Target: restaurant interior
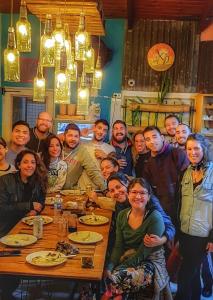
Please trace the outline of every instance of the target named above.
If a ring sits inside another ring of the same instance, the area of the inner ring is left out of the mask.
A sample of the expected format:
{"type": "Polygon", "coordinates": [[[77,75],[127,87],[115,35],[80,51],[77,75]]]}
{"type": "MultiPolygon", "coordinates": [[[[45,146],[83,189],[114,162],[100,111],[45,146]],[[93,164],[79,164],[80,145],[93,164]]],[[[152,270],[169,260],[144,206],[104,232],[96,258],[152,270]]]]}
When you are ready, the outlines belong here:
{"type": "MultiPolygon", "coordinates": [[[[1,65],[0,80],[0,134],[9,143],[12,130],[12,124],[19,120],[25,120],[32,128],[40,112],[47,111],[53,118],[53,133],[62,134],[68,123],[76,123],[80,129],[91,129],[97,119],[106,119],[111,126],[116,120],[122,120],[127,124],[130,135],[138,130],[150,125],[158,126],[165,134],[164,122],[167,115],[176,114],[182,123],[187,124],[193,132],[202,134],[213,143],[213,0],[9,0],[0,2],[0,61],[1,65]]],[[[87,280],[97,283],[97,288],[103,272],[107,243],[107,238],[99,246],[80,244],[81,256],[90,257],[94,255],[95,268],[79,269],[83,257],[74,260],[73,266],[68,264],[63,270],[59,266],[43,269],[26,264],[24,258],[19,261],[22,272],[14,270],[12,258],[8,258],[0,268],[0,273],[23,275],[30,274],[31,280],[23,280],[22,287],[16,295],[18,299],[74,299],[73,286],[55,283],[55,278],[70,279],[70,269],[74,270],[71,279],[87,280]]],[[[107,237],[109,232],[109,226],[98,227],[97,232],[107,237]]],[[[27,225],[22,223],[16,229],[15,233],[20,231],[29,232],[27,225]]],[[[50,249],[56,240],[50,237],[50,228],[47,232],[50,249]]],[[[112,219],[109,211],[102,214],[108,221],[112,219]]],[[[43,241],[35,248],[39,251],[47,240],[43,241]]],[[[24,248],[23,252],[27,255],[29,251],[24,248]]],[[[92,134],[84,139],[91,140],[92,134]]],[[[97,292],[95,299],[100,299],[97,292]]],[[[46,210],[52,212],[49,206],[46,210]]]]}

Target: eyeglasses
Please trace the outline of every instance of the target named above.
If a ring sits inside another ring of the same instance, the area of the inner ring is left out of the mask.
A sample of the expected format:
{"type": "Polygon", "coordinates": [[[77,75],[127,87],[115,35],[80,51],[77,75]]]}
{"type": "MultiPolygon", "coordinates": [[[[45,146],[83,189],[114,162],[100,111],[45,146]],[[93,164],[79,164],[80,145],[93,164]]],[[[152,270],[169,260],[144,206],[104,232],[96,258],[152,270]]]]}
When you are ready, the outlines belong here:
{"type": "Polygon", "coordinates": [[[131,190],[133,191],[130,191],[131,194],[135,196],[138,194],[138,195],[143,196],[147,195],[148,193],[148,191],[140,191],[142,192],[131,190]]]}

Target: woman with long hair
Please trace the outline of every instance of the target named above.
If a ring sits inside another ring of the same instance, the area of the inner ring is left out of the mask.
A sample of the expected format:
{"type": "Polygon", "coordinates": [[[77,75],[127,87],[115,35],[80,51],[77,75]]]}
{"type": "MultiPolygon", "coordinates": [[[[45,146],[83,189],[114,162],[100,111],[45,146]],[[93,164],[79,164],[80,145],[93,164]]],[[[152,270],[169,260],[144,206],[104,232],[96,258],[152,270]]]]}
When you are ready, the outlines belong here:
{"type": "Polygon", "coordinates": [[[61,190],[63,187],[65,183],[67,174],[67,163],[61,159],[62,147],[61,141],[60,140],[57,136],[53,135],[50,135],[46,140],[44,144],[44,150],[42,153],[42,159],[48,171],[48,181],[47,192],[50,193],[56,192],[61,190]]]}
{"type": "Polygon", "coordinates": [[[179,225],[180,229],[179,238],[179,251],[183,258],[182,264],[179,272],[178,281],[178,288],[175,300],[199,300],[201,296],[200,267],[203,259],[207,252],[213,252],[213,171],[212,150],[210,144],[206,138],[199,134],[192,134],[187,138],[186,147],[186,151],[190,164],[183,175],[180,187],[179,200],[179,225]]]}
{"type": "Polygon", "coordinates": [[[150,152],[146,147],[145,141],[142,130],[139,130],[135,132],[132,137],[132,144],[133,142],[132,150],[134,166],[135,174],[137,178],[138,178],[142,177],[142,173],[143,171],[144,165],[150,156],[150,152]]]}
{"type": "MultiPolygon", "coordinates": [[[[125,297],[125,299],[137,299],[137,295],[135,293],[148,286],[152,285],[154,278],[154,272],[158,279],[158,293],[167,286],[169,280],[165,265],[164,253],[162,248],[162,244],[151,247],[146,247],[144,240],[145,236],[155,235],[161,237],[163,236],[165,229],[163,218],[160,212],[154,208],[151,200],[151,187],[144,179],[139,178],[131,181],[128,186],[127,191],[128,195],[129,207],[121,211],[118,215],[116,221],[116,235],[114,247],[108,264],[106,270],[106,275],[109,280],[112,296],[121,295],[125,297]]],[[[109,182],[110,187],[109,188],[111,191],[112,187],[109,182]]]]}
{"type": "MultiPolygon", "coordinates": [[[[8,233],[14,226],[18,222],[26,215],[30,215],[34,216],[41,213],[44,206],[47,178],[46,169],[39,157],[36,153],[30,150],[22,150],[17,156],[15,162],[15,166],[18,171],[4,175],[0,177],[0,237],[8,233]]],[[[12,292],[15,290],[19,283],[18,277],[0,276],[0,290],[2,290],[2,299],[13,299],[12,292]]]]}
{"type": "Polygon", "coordinates": [[[14,173],[7,174],[0,177],[0,234],[1,236],[8,232],[19,220],[27,214],[30,215],[37,215],[42,211],[45,199],[46,189],[47,180],[46,169],[38,155],[34,151],[28,150],[22,150],[17,156],[15,162],[15,166],[18,171],[14,173]]]}
{"type": "Polygon", "coordinates": [[[118,161],[117,162],[116,158],[110,156],[106,156],[108,157],[102,159],[100,164],[101,172],[105,180],[107,180],[113,173],[117,173],[119,171],[120,167],[118,161]]]}

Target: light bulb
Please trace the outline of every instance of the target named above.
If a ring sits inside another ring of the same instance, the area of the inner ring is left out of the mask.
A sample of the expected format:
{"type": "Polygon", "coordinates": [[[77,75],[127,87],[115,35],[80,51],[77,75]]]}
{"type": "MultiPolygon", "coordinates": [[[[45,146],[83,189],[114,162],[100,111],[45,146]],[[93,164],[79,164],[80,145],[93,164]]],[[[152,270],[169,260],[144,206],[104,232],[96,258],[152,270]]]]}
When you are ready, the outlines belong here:
{"type": "Polygon", "coordinates": [[[86,53],[86,56],[89,58],[91,58],[92,54],[92,52],[90,48],[86,53]]]}
{"type": "Polygon", "coordinates": [[[62,34],[58,33],[54,35],[54,37],[57,43],[59,43],[62,47],[64,43],[64,36],[63,38],[62,34]]]}
{"type": "Polygon", "coordinates": [[[86,37],[84,33],[80,33],[79,35],[78,33],[77,39],[79,43],[84,44],[86,40],[86,37]]]}
{"type": "Polygon", "coordinates": [[[44,80],[42,79],[37,79],[36,83],[38,87],[43,87],[45,84],[44,80]]]}
{"type": "Polygon", "coordinates": [[[95,77],[97,78],[101,78],[102,76],[102,71],[100,71],[96,70],[95,73],[95,77]]]}
{"type": "Polygon", "coordinates": [[[22,26],[21,24],[18,28],[18,31],[23,35],[27,35],[27,30],[26,26],[22,24],[22,26]]]}
{"type": "Polygon", "coordinates": [[[79,96],[82,100],[83,99],[87,97],[87,90],[85,89],[81,89],[79,92],[79,96]]]}
{"type": "Polygon", "coordinates": [[[47,49],[52,48],[54,47],[54,39],[48,39],[45,41],[45,45],[44,43],[45,48],[49,48],[47,49]]]}
{"type": "Polygon", "coordinates": [[[66,75],[63,73],[59,73],[57,76],[57,80],[58,78],[59,83],[64,83],[66,80],[66,75]]]}
{"type": "Polygon", "coordinates": [[[8,52],[7,59],[10,63],[13,63],[15,61],[15,57],[14,53],[10,52],[9,54],[8,52]]]}

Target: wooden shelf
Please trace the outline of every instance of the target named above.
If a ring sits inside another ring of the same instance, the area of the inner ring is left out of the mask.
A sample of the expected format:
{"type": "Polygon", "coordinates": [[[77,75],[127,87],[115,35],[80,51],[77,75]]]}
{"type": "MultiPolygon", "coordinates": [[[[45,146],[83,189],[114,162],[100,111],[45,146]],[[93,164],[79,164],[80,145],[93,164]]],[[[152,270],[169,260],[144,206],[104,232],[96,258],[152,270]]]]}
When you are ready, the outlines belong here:
{"type": "Polygon", "coordinates": [[[204,109],[208,109],[213,110],[213,104],[206,104],[205,106],[204,104],[204,109]]]}
{"type": "Polygon", "coordinates": [[[126,109],[128,109],[132,111],[152,112],[161,113],[178,113],[189,112],[190,110],[190,106],[188,105],[179,105],[161,104],[148,104],[132,103],[132,104],[127,106],[126,109]]]}

